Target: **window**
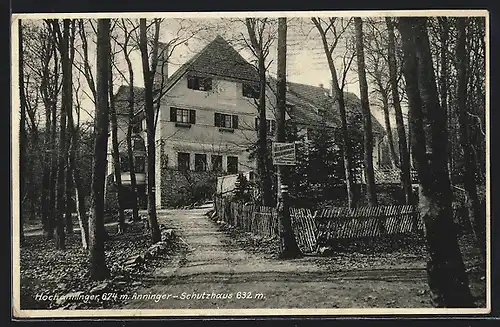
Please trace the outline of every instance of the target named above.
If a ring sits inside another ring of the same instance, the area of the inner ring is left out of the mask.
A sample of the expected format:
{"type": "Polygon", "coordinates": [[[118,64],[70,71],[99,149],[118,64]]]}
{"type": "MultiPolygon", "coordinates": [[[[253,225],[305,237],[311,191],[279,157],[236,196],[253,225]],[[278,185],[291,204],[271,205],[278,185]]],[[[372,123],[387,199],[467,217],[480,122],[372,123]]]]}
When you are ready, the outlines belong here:
{"type": "MultiPolygon", "coordinates": [[[[267,134],[273,136],[271,135],[275,135],[276,131],[276,121],[267,119],[266,122],[267,134]]],[[[255,119],[255,129],[258,131],[260,123],[260,120],[257,116],[255,119]]]]}
{"type": "Polygon", "coordinates": [[[190,170],[190,154],[188,153],[183,153],[179,152],[178,155],[178,169],[181,170],[190,170]]]}
{"type": "Polygon", "coordinates": [[[212,170],[218,172],[222,171],[222,156],[220,155],[213,155],[211,156],[212,166],[212,170]]]}
{"type": "Polygon", "coordinates": [[[253,98],[259,98],[260,92],[258,86],[250,84],[243,83],[242,88],[242,93],[244,97],[253,98]]]}
{"type": "Polygon", "coordinates": [[[207,159],[206,154],[195,154],[195,171],[206,171],[207,169],[207,159]]]}
{"type": "Polygon", "coordinates": [[[233,173],[233,174],[238,172],[238,157],[232,156],[228,156],[227,159],[227,172],[229,173],[233,173]]]}
{"type": "Polygon", "coordinates": [[[189,121],[189,110],[181,109],[177,109],[176,112],[176,121],[179,122],[188,123],[189,121]]]}
{"type": "Polygon", "coordinates": [[[208,77],[190,76],[188,76],[188,88],[190,89],[204,91],[208,91],[212,90],[212,78],[208,77]]]}
{"type": "Polygon", "coordinates": [[[145,157],[143,156],[136,156],[135,159],[135,166],[134,168],[136,173],[145,173],[145,157]]]}
{"type": "Polygon", "coordinates": [[[196,111],[194,110],[177,108],[175,107],[170,107],[170,121],[175,122],[186,124],[195,124],[196,122],[196,111]]]}
{"type": "Polygon", "coordinates": [[[216,127],[222,127],[226,128],[237,129],[238,127],[238,117],[237,115],[233,115],[216,113],[214,118],[216,127]]]}

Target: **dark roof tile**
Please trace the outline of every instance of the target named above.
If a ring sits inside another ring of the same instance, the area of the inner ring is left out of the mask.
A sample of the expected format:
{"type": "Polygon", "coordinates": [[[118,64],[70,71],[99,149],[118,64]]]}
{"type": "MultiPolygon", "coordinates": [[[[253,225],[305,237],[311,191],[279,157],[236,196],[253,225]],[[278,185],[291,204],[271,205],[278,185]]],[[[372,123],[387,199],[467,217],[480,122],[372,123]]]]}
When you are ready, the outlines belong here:
{"type": "MultiPolygon", "coordinates": [[[[226,41],[221,36],[217,37],[178,69],[168,78],[163,92],[168,91],[186,72],[191,72],[257,82],[259,78],[256,69],[249,63],[226,41]]],[[[325,88],[304,84],[288,82],[287,103],[294,105],[288,114],[298,123],[309,125],[320,125],[330,127],[339,127],[341,122],[338,114],[338,104],[334,104],[332,99],[325,88]],[[321,109],[325,109],[321,115],[317,112],[321,109]],[[329,110],[333,106],[335,112],[329,110]]],[[[344,96],[349,121],[359,124],[361,112],[360,101],[355,94],[346,92],[344,96]]],[[[118,114],[128,114],[128,86],[120,86],[115,96],[116,102],[116,109],[118,114]]],[[[144,87],[134,87],[135,107],[136,114],[142,110],[142,104],[144,97],[144,87]]],[[[372,115],[373,133],[384,134],[384,129],[377,120],[372,115]]],[[[275,89],[276,79],[270,77],[268,83],[271,89],[275,89]]]]}

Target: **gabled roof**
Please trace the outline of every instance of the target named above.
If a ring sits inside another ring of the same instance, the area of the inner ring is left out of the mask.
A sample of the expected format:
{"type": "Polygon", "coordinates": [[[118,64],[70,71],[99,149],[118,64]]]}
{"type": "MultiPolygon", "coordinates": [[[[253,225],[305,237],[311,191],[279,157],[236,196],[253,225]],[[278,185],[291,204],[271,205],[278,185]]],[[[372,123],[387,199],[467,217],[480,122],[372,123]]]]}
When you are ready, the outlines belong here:
{"type": "MultiPolygon", "coordinates": [[[[125,85],[121,85],[118,89],[117,93],[114,95],[115,99],[115,107],[117,115],[129,115],[129,86],[125,85]]],[[[142,111],[142,103],[144,100],[144,87],[134,87],[134,115],[142,111]]]]}
{"type": "MultiPolygon", "coordinates": [[[[290,82],[287,82],[287,104],[293,105],[288,110],[288,114],[296,123],[304,125],[339,128],[341,125],[338,103],[330,96],[327,89],[310,85],[290,82]]],[[[346,109],[348,123],[357,125],[362,123],[361,100],[353,93],[344,92],[344,98],[346,109]]],[[[384,134],[385,130],[375,117],[372,114],[372,124],[373,132],[377,134],[384,134]]],[[[276,78],[269,77],[269,85],[273,91],[276,85],[276,78]]]]}
{"type": "Polygon", "coordinates": [[[218,36],[201,51],[195,60],[189,65],[188,70],[191,71],[206,74],[258,82],[259,78],[257,70],[248,62],[224,39],[220,36],[218,36]]]}
{"type": "MultiPolygon", "coordinates": [[[[216,38],[186,62],[170,76],[168,78],[162,92],[166,92],[177,83],[178,80],[187,73],[192,72],[205,75],[211,75],[228,78],[258,82],[259,77],[256,69],[249,63],[224,39],[218,35],[216,38]]],[[[123,105],[124,101],[128,103],[128,86],[121,85],[115,96],[117,103],[117,114],[127,114],[128,110],[123,105]],[[123,103],[119,107],[118,103],[123,103]]],[[[144,97],[144,88],[134,87],[135,97],[137,99],[136,104],[142,102],[144,97]]],[[[136,105],[136,111],[141,111],[141,105],[136,105]]]]}
{"type": "MultiPolygon", "coordinates": [[[[193,72],[197,74],[222,77],[253,82],[258,82],[259,78],[257,70],[249,63],[226,41],[221,36],[217,37],[178,69],[169,77],[163,89],[163,93],[168,91],[172,87],[187,73],[193,72]]],[[[341,127],[340,118],[338,112],[338,103],[334,103],[333,98],[328,95],[328,90],[323,88],[305,84],[287,82],[287,102],[293,105],[288,113],[297,123],[312,126],[341,127]],[[322,110],[322,114],[317,113],[322,110]]],[[[344,96],[349,123],[360,124],[361,110],[360,100],[355,94],[345,92],[344,96]]],[[[117,114],[128,114],[128,86],[120,86],[115,97],[117,114]]],[[[136,114],[142,110],[142,103],[144,99],[144,87],[134,87],[135,108],[136,114]]],[[[372,114],[373,133],[384,134],[384,129],[372,114]]],[[[276,89],[276,78],[268,77],[268,84],[272,90],[276,89]]]]}

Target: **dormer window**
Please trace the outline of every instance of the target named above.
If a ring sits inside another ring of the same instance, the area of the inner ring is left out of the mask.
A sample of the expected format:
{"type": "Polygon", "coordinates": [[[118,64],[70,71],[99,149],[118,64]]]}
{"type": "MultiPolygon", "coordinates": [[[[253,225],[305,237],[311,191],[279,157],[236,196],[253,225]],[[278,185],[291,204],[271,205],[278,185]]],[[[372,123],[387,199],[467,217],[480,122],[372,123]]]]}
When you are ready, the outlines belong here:
{"type": "Polygon", "coordinates": [[[187,81],[188,79],[188,88],[190,89],[202,91],[208,91],[212,90],[212,78],[208,77],[204,77],[196,76],[190,75],[192,76],[188,76],[187,81]]]}
{"type": "Polygon", "coordinates": [[[260,91],[257,85],[247,84],[248,83],[243,83],[242,86],[242,94],[244,97],[251,98],[259,98],[260,92],[260,91]]]}

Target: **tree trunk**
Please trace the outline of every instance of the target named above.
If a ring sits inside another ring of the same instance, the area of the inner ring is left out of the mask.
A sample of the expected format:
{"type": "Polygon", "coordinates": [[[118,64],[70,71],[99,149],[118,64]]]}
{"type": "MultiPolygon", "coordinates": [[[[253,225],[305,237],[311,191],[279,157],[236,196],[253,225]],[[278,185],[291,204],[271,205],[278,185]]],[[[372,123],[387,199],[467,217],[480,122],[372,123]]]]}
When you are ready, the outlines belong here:
{"type": "MultiPolygon", "coordinates": [[[[80,139],[79,135],[79,131],[75,125],[72,107],[67,111],[68,127],[71,140],[69,151],[69,169],[71,173],[68,178],[72,178],[73,188],[75,192],[76,209],[78,218],[83,249],[88,250],[89,233],[87,210],[85,202],[85,195],[86,193],[83,189],[83,183],[77,161],[79,154],[79,143],[80,139]]],[[[75,50],[74,47],[74,33],[71,40],[70,55],[70,62],[73,63],[75,50]]],[[[75,28],[74,21],[72,21],[73,32],[75,28]]],[[[72,94],[71,96],[71,102],[73,99],[72,94]]],[[[77,115],[77,124],[79,124],[78,119],[77,115]]]]}
{"type": "Polygon", "coordinates": [[[469,217],[473,231],[477,241],[483,260],[485,259],[485,244],[484,231],[482,227],[486,224],[481,218],[481,213],[479,200],[476,185],[476,158],[472,140],[470,139],[469,123],[467,115],[466,93],[467,85],[467,68],[468,58],[465,40],[465,32],[467,23],[465,18],[461,17],[457,19],[457,27],[458,33],[456,49],[456,57],[458,61],[457,114],[459,118],[460,134],[460,142],[463,150],[464,172],[463,181],[464,179],[464,187],[467,193],[467,202],[469,213],[469,217]]]}
{"type": "MultiPolygon", "coordinates": [[[[292,228],[291,219],[289,211],[289,206],[288,185],[290,172],[288,166],[278,166],[278,177],[279,185],[277,210],[281,228],[281,250],[280,257],[288,259],[299,257],[301,252],[296,242],[295,236],[292,228]]],[[[277,142],[285,142],[286,138],[285,133],[286,90],[286,50],[287,46],[286,42],[287,32],[286,18],[278,18],[278,38],[277,71],[277,110],[278,114],[277,121],[277,142]]]]}
{"type": "Polygon", "coordinates": [[[44,236],[47,238],[49,231],[49,223],[50,195],[49,191],[50,185],[50,162],[51,154],[50,149],[51,145],[50,138],[50,127],[51,123],[50,114],[50,110],[46,110],[46,119],[44,135],[44,146],[43,163],[42,188],[41,211],[42,217],[41,217],[44,236]]]}
{"type": "Polygon", "coordinates": [[[373,167],[373,136],[371,116],[370,107],[368,97],[368,83],[367,85],[364,57],[363,40],[362,19],[359,17],[354,18],[356,37],[356,52],[358,67],[358,73],[360,89],[361,107],[363,116],[364,138],[364,163],[365,179],[367,188],[366,189],[370,206],[377,206],[377,201],[375,179],[373,167]]]}
{"type": "MultiPolygon", "coordinates": [[[[448,18],[444,16],[445,17],[438,17],[440,28],[441,26],[440,37],[440,67],[439,86],[440,104],[446,116],[447,128],[449,127],[449,117],[448,99],[447,101],[448,95],[448,58],[447,54],[449,33],[448,18]]],[[[450,143],[447,150],[448,158],[448,169],[450,180],[452,180],[452,176],[453,158],[451,154],[451,149],[452,145],[450,143]]]]}
{"type": "MultiPolygon", "coordinates": [[[[85,202],[85,193],[83,190],[82,182],[79,170],[77,168],[76,160],[75,158],[78,152],[77,146],[74,141],[72,144],[72,148],[70,151],[70,168],[73,174],[74,182],[75,198],[77,202],[77,213],[81,236],[83,249],[88,249],[88,238],[89,232],[88,219],[85,202]]],[[[77,140],[74,125],[71,118],[67,117],[70,119],[70,130],[73,135],[72,138],[73,140],[77,140]]]]}
{"type": "Polygon", "coordinates": [[[109,117],[108,98],[108,82],[110,46],[110,19],[99,19],[97,30],[97,84],[96,113],[95,133],[96,139],[94,149],[94,157],[92,183],[93,212],[89,222],[90,275],[93,280],[103,280],[109,276],[109,271],[106,265],[104,247],[104,234],[102,231],[104,224],[104,188],[106,173],[107,151],[109,117]]]}
{"type": "Polygon", "coordinates": [[[266,70],[264,46],[262,38],[257,36],[255,19],[251,18],[246,18],[245,22],[253,50],[257,57],[258,64],[259,86],[258,112],[259,118],[257,148],[257,171],[259,176],[261,196],[261,203],[265,206],[272,206],[273,197],[272,192],[273,183],[269,165],[268,148],[267,122],[266,111],[266,90],[267,86],[266,81],[266,70]]]}
{"type": "Polygon", "coordinates": [[[409,204],[413,203],[412,187],[412,183],[410,169],[410,157],[408,149],[407,139],[400,101],[397,77],[397,70],[395,54],[395,44],[394,25],[391,17],[385,17],[388,30],[388,58],[389,74],[393,104],[395,110],[395,114],[398,137],[399,155],[401,174],[401,182],[405,196],[406,203],[409,204]]]}
{"type": "Polygon", "coordinates": [[[133,124],[133,120],[135,111],[134,107],[135,103],[134,82],[133,83],[134,76],[132,64],[126,48],[125,48],[124,52],[125,60],[126,60],[129,72],[129,115],[128,125],[126,138],[127,146],[127,153],[129,165],[131,181],[132,207],[132,221],[141,221],[138,213],[137,184],[135,170],[135,166],[132,141],[133,124]]]}
{"type": "Polygon", "coordinates": [[[259,91],[260,89],[259,98],[258,110],[259,115],[258,146],[258,169],[261,185],[262,205],[267,206],[272,206],[272,181],[269,170],[268,163],[267,128],[266,105],[266,69],[264,59],[262,54],[259,54],[258,62],[259,72],[259,91]]]}
{"type": "Polygon", "coordinates": [[[146,23],[146,19],[140,19],[140,36],[139,45],[141,53],[143,71],[145,88],[145,107],[147,130],[147,170],[148,210],[150,229],[152,241],[154,243],[160,241],[161,237],[156,213],[155,182],[155,144],[154,115],[153,90],[153,83],[154,71],[150,70],[149,65],[149,56],[147,46],[146,23]]]}
{"type": "MultiPolygon", "coordinates": [[[[66,234],[73,234],[73,220],[72,218],[73,206],[69,204],[74,203],[72,197],[74,187],[73,182],[73,177],[72,179],[73,174],[71,169],[71,165],[69,165],[69,158],[68,158],[66,174],[66,187],[65,200],[66,202],[65,221],[66,234]]],[[[69,141],[72,142],[74,141],[69,141]]]]}
{"type": "Polygon", "coordinates": [[[426,18],[399,18],[399,29],[402,36],[404,53],[404,73],[411,114],[412,134],[412,150],[415,164],[419,175],[420,185],[419,210],[425,226],[425,237],[429,256],[427,266],[428,281],[432,297],[433,305],[437,307],[474,307],[474,302],[470,292],[467,275],[458,244],[451,213],[451,194],[446,161],[447,153],[442,149],[446,147],[446,131],[442,125],[446,125],[442,109],[439,105],[425,22],[426,18]],[[430,124],[429,129],[424,129],[423,122],[425,113],[430,124]],[[426,137],[426,132],[431,132],[430,137],[426,137]],[[427,109],[424,113],[422,105],[427,109]]]}
{"type": "Polygon", "coordinates": [[[384,115],[384,121],[387,134],[388,141],[391,158],[391,168],[396,167],[400,168],[400,163],[399,158],[396,152],[394,144],[394,139],[390,120],[389,105],[389,98],[387,90],[382,90],[381,94],[382,98],[383,107],[384,115]]]}
{"type": "Polygon", "coordinates": [[[42,196],[42,220],[43,232],[46,239],[49,239],[51,208],[51,166],[53,154],[52,149],[53,145],[52,140],[52,107],[51,96],[49,90],[49,86],[50,82],[49,77],[49,63],[52,56],[53,49],[52,44],[55,38],[51,37],[48,41],[49,45],[44,48],[42,54],[44,56],[42,76],[40,85],[40,89],[42,96],[45,109],[44,149],[43,158],[42,196]]]}
{"type": "MultiPolygon", "coordinates": [[[[66,183],[65,179],[66,175],[67,152],[66,139],[67,111],[71,109],[72,103],[71,95],[72,87],[72,83],[71,66],[69,53],[70,19],[63,19],[63,27],[62,38],[60,38],[59,50],[61,55],[62,73],[63,84],[62,87],[62,102],[60,114],[59,142],[57,187],[56,194],[57,207],[56,226],[56,248],[61,249],[65,249],[65,233],[64,228],[65,224],[64,215],[66,211],[65,190],[66,183]]],[[[59,32],[59,23],[56,19],[54,22],[54,29],[59,32]]]]}
{"type": "Polygon", "coordinates": [[[55,217],[57,216],[56,203],[56,196],[57,156],[57,145],[56,141],[57,129],[57,106],[56,102],[53,102],[51,110],[52,121],[51,130],[51,148],[50,171],[49,194],[49,217],[47,224],[48,226],[47,239],[51,239],[54,237],[55,217]]]}
{"type": "Polygon", "coordinates": [[[118,127],[113,90],[112,57],[110,52],[109,69],[109,80],[108,84],[109,90],[109,105],[111,121],[112,150],[112,153],[116,190],[117,188],[119,220],[118,221],[118,234],[121,234],[125,232],[125,227],[124,203],[121,177],[120,156],[118,140],[118,127]]]}
{"type": "Polygon", "coordinates": [[[319,31],[332,78],[332,86],[334,90],[334,97],[338,104],[341,121],[341,126],[342,138],[341,147],[344,166],[345,178],[348,201],[348,205],[351,209],[356,206],[355,187],[353,171],[354,166],[353,163],[353,156],[352,149],[347,121],[347,117],[344,97],[343,88],[340,87],[338,78],[333,58],[329,48],[328,42],[326,38],[326,33],[319,22],[313,18],[313,22],[319,31]]]}
{"type": "MultiPolygon", "coordinates": [[[[34,180],[35,168],[35,162],[30,160],[27,168],[26,181],[26,187],[27,187],[26,191],[28,196],[30,209],[29,212],[29,220],[34,222],[37,218],[39,213],[38,210],[38,199],[36,187],[38,183],[34,180]]],[[[33,148],[38,150],[38,145],[36,140],[32,139],[33,144],[33,148]]],[[[35,155],[38,156],[38,154],[35,155]]]]}
{"type": "Polygon", "coordinates": [[[70,164],[70,153],[72,145],[76,140],[72,138],[71,131],[69,125],[70,125],[69,116],[71,115],[72,107],[73,106],[69,106],[67,112],[67,141],[68,145],[66,150],[68,154],[66,160],[66,172],[65,198],[66,205],[65,216],[65,226],[67,234],[73,234],[73,221],[72,216],[73,208],[72,204],[74,203],[72,197],[74,185],[73,182],[73,175],[72,168],[70,164]]]}

